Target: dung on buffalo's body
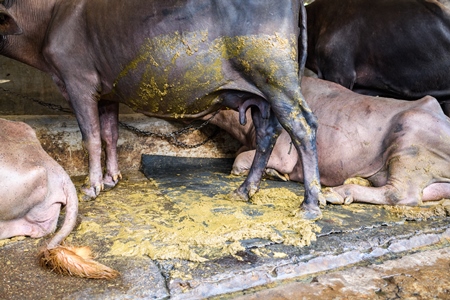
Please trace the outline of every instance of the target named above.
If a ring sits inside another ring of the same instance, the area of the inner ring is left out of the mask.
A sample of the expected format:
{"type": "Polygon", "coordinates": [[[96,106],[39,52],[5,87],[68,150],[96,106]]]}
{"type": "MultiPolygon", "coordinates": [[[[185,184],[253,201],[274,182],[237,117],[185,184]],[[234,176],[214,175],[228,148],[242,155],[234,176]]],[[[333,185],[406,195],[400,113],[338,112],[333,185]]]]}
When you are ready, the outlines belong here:
{"type": "Polygon", "coordinates": [[[88,198],[95,198],[103,188],[115,186],[120,178],[116,149],[118,137],[117,127],[118,103],[122,102],[145,114],[168,118],[200,117],[227,106],[238,111],[245,123],[245,111],[252,106],[252,117],[260,132],[255,163],[245,181],[235,192],[236,198],[247,200],[258,190],[264,168],[276,139],[283,127],[290,133],[295,147],[302,154],[305,182],[305,200],[302,205],[305,218],[314,219],[321,217],[318,201],[323,199],[320,188],[315,141],[316,120],[301,94],[298,72],[304,68],[297,63],[299,11],[303,14],[302,1],[288,0],[278,1],[204,0],[168,0],[123,2],[119,0],[43,0],[38,3],[33,0],[11,0],[0,5],[0,13],[2,17],[0,54],[19,60],[50,74],[74,110],[89,157],[89,184],[82,189],[88,198]],[[105,145],[106,170],[104,175],[101,164],[102,140],[105,145]]]}

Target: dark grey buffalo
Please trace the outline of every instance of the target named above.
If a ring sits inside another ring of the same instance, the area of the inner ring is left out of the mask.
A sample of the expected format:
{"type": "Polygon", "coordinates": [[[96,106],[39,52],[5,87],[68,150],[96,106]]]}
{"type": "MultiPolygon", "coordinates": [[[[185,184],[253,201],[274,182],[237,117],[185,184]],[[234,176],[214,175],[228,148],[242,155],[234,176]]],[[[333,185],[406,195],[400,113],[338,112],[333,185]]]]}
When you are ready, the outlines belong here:
{"type": "MultiPolygon", "coordinates": [[[[448,73],[450,66],[450,13],[448,0],[338,0],[317,0],[307,6],[308,53],[306,66],[318,74],[319,78],[329,80],[340,84],[359,93],[412,100],[430,95],[442,102],[450,99],[450,77],[448,73]]],[[[450,109],[446,109],[446,114],[449,115],[450,109]]]]}
{"type": "Polygon", "coordinates": [[[292,0],[275,1],[271,0],[129,0],[2,0],[0,7],[1,54],[31,65],[51,75],[75,112],[89,156],[89,171],[90,185],[83,190],[89,197],[96,197],[104,185],[113,187],[120,177],[116,152],[118,103],[123,102],[139,112],[167,119],[198,118],[224,107],[229,107],[239,111],[241,124],[246,122],[245,111],[252,106],[252,117],[258,132],[257,137],[258,145],[254,163],[248,177],[235,193],[237,198],[246,200],[257,191],[264,168],[276,139],[283,127],[292,135],[295,147],[301,154],[305,174],[305,216],[311,218],[319,216],[318,200],[321,195],[315,142],[316,120],[303,98],[298,77],[297,46],[299,13],[303,3],[292,0]],[[102,139],[105,145],[106,169],[103,177],[100,157],[102,139]]]}

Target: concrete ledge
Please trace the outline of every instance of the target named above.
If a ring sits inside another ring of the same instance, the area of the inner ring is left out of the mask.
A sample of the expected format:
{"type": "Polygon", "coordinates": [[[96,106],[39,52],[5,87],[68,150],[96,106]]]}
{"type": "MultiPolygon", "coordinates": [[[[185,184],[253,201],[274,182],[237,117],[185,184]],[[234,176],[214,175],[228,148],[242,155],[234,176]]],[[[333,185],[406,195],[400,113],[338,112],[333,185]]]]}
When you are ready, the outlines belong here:
{"type": "MultiPolygon", "coordinates": [[[[72,176],[84,175],[88,173],[88,157],[82,143],[81,134],[75,117],[71,115],[45,115],[39,116],[15,115],[1,116],[1,117],[10,120],[25,122],[35,129],[37,135],[44,149],[72,176]]],[[[222,131],[211,141],[200,147],[191,149],[180,148],[163,139],[155,137],[142,137],[120,126],[118,144],[119,166],[122,172],[130,171],[139,169],[142,154],[152,154],[183,157],[204,157],[217,158],[232,157],[241,145],[226,133],[222,131]]],[[[162,133],[169,133],[184,128],[186,124],[147,117],[141,114],[126,114],[120,116],[120,121],[146,131],[162,133]]],[[[205,140],[214,130],[212,124],[199,131],[195,131],[179,138],[187,144],[196,144],[205,140]]]]}

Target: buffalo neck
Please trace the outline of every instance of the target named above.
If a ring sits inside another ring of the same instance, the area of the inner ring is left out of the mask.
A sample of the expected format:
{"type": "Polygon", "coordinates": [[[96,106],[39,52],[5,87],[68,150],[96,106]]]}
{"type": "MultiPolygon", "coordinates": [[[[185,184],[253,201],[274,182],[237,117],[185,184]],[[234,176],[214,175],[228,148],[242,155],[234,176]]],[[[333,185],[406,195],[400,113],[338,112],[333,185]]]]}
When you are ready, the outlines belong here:
{"type": "Polygon", "coordinates": [[[3,47],[1,47],[0,54],[27,64],[43,71],[47,71],[44,63],[43,52],[43,46],[46,40],[46,34],[53,17],[53,13],[57,4],[58,0],[8,0],[4,2],[7,10],[13,17],[18,25],[22,30],[22,34],[5,36],[3,40],[3,47]]]}

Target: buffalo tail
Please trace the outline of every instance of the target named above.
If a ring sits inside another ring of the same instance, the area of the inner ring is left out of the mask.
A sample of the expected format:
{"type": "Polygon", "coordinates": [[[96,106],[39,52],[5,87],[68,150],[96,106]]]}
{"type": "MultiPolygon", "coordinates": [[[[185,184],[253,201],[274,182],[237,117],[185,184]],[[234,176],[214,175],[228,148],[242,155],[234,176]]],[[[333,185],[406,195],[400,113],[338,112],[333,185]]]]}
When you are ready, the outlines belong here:
{"type": "Polygon", "coordinates": [[[96,262],[93,258],[92,253],[89,247],[80,247],[61,245],[64,240],[72,231],[75,227],[78,213],[78,199],[76,189],[68,174],[63,185],[66,196],[66,214],[62,225],[60,229],[48,243],[46,247],[39,252],[39,259],[41,266],[46,267],[57,273],[85,278],[100,279],[112,279],[118,276],[118,272],[100,263],[96,262]]]}

